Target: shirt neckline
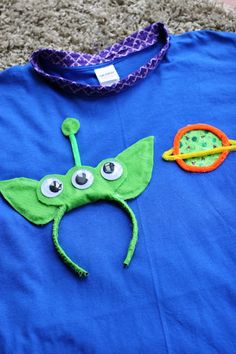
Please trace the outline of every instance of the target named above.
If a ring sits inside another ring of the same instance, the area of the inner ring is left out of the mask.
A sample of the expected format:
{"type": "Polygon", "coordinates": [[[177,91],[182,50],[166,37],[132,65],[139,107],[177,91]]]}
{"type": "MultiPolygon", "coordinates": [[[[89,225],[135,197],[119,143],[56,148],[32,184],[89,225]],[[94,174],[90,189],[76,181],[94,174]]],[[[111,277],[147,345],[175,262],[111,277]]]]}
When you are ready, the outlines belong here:
{"type": "Polygon", "coordinates": [[[87,95],[91,95],[95,94],[102,95],[113,92],[117,93],[132,86],[138,81],[145,78],[148,74],[148,73],[156,68],[165,55],[169,47],[170,38],[165,24],[161,22],[156,22],[145,27],[129,35],[122,40],[109,46],[102,50],[94,54],[90,54],[82,52],[77,52],[61,50],[57,50],[49,48],[40,48],[32,53],[29,60],[33,68],[36,72],[61,88],[74,94],[82,92],[87,95]],[[76,67],[83,67],[100,64],[104,64],[109,61],[120,58],[126,57],[133,53],[143,50],[159,42],[162,42],[162,47],[159,52],[137,70],[132,72],[127,76],[119,81],[109,86],[93,85],[83,83],[65,78],[61,76],[49,73],[41,63],[42,59],[47,61],[49,64],[61,66],[65,68],[76,67]]]}

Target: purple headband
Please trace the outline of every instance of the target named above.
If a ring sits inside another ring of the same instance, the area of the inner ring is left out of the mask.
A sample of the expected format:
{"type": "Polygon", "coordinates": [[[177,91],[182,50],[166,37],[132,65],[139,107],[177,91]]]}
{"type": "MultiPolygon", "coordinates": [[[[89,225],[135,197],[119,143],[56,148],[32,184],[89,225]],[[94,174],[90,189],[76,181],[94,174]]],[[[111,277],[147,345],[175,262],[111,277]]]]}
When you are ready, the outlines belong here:
{"type": "Polygon", "coordinates": [[[115,92],[117,93],[124,89],[132,86],[139,80],[145,78],[150,71],[155,69],[166,53],[169,47],[169,36],[165,25],[160,22],[156,22],[128,36],[121,41],[106,48],[95,54],[90,54],[81,52],[63,51],[46,48],[39,49],[31,54],[30,61],[35,71],[60,87],[74,94],[76,94],[81,91],[88,95],[97,94],[104,95],[111,92],[115,92]],[[158,54],[153,57],[145,64],[138,69],[119,81],[109,86],[93,85],[81,83],[63,77],[55,74],[50,74],[45,71],[41,65],[41,59],[46,60],[49,64],[58,65],[65,68],[68,67],[75,67],[92,65],[105,63],[115,59],[124,57],[132,53],[138,52],[158,42],[159,41],[164,44],[158,54]]]}

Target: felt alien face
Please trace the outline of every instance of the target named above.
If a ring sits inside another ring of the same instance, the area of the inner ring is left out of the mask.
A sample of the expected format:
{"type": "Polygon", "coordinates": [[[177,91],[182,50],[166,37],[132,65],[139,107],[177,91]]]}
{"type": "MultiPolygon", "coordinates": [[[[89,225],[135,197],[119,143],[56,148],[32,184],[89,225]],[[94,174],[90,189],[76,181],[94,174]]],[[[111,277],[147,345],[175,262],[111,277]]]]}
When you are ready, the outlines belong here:
{"type": "Polygon", "coordinates": [[[75,136],[79,128],[79,123],[76,119],[68,118],[63,122],[62,131],[65,136],[69,137],[75,161],[75,166],[68,171],[65,175],[55,174],[45,176],[39,181],[22,177],[0,182],[0,192],[5,199],[14,209],[31,222],[38,225],[45,225],[54,219],[53,234],[53,239],[55,247],[64,262],[76,272],[79,276],[84,277],[89,273],[80,267],[69,258],[61,247],[58,241],[58,233],[60,221],[65,213],[73,209],[98,200],[107,200],[118,203],[130,216],[133,226],[133,233],[124,265],[128,266],[132,258],[137,240],[138,230],[136,218],[125,200],[137,197],[147,186],[151,178],[153,165],[153,137],[151,136],[140,140],[122,152],[114,158],[109,158],[102,161],[95,167],[83,166],[81,163],[79,151],[75,136]]]}

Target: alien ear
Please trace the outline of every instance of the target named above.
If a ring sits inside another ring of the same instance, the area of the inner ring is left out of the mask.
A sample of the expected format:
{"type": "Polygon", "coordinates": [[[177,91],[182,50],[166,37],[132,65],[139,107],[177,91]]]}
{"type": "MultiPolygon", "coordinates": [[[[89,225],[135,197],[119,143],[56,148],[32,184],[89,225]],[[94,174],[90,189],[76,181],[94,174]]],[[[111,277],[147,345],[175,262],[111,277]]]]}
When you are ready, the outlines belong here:
{"type": "Polygon", "coordinates": [[[52,220],[56,212],[56,207],[43,204],[38,200],[36,191],[38,186],[38,181],[26,178],[17,178],[0,182],[0,192],[7,202],[19,213],[29,221],[35,224],[40,225],[46,224],[52,220]]]}
{"type": "Polygon", "coordinates": [[[154,136],[150,136],[140,140],[123,151],[123,152],[116,156],[117,160],[124,164],[127,170],[127,177],[124,181],[118,188],[115,192],[124,199],[129,199],[134,198],[144,191],[148,184],[151,178],[152,174],[153,166],[154,144],[154,136]]]}

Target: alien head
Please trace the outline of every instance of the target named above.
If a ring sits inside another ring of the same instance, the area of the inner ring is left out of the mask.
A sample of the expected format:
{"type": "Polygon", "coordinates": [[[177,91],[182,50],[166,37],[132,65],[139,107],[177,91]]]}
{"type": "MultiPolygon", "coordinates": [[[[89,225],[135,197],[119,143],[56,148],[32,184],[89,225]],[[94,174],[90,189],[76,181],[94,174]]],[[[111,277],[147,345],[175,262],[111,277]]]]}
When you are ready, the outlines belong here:
{"type": "Polygon", "coordinates": [[[66,212],[86,204],[100,200],[107,200],[118,203],[130,216],[133,226],[133,234],[124,263],[128,267],[132,257],[137,240],[138,232],[137,222],[133,212],[125,201],[126,200],[137,197],[147,186],[151,178],[153,165],[153,146],[154,138],[151,136],[140,140],[113,158],[109,158],[102,161],[95,167],[85,166],[81,164],[79,151],[75,136],[79,128],[79,122],[73,118],[67,118],[62,125],[62,131],[64,135],[69,137],[71,144],[75,162],[75,166],[68,171],[65,175],[56,174],[44,176],[40,181],[21,177],[0,182],[0,191],[2,195],[13,208],[24,217],[31,222],[38,225],[45,225],[54,219],[53,232],[53,238],[54,244],[63,261],[82,277],[86,276],[88,273],[71,260],[65,253],[59,244],[58,239],[58,230],[61,219],[66,212]]]}

